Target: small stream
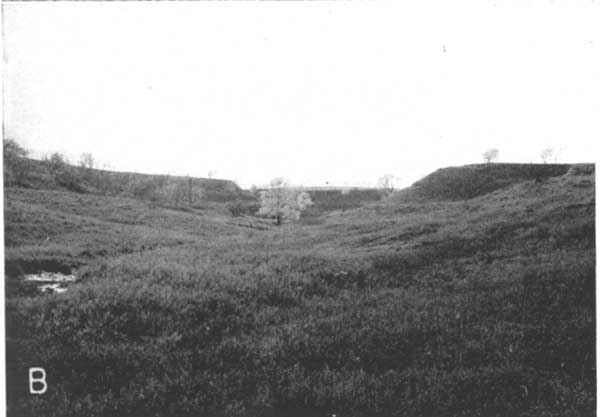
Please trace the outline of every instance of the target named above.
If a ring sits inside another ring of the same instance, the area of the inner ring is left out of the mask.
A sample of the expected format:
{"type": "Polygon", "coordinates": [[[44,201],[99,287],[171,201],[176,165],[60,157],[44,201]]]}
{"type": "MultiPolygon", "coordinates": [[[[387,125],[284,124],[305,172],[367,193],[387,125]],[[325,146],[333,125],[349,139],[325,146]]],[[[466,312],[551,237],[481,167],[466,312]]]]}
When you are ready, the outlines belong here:
{"type": "Polygon", "coordinates": [[[62,293],[67,291],[67,285],[76,281],[77,277],[73,274],[66,274],[58,272],[47,272],[43,271],[36,274],[28,274],[24,275],[24,280],[28,282],[34,282],[38,284],[38,289],[44,293],[62,293]]]}

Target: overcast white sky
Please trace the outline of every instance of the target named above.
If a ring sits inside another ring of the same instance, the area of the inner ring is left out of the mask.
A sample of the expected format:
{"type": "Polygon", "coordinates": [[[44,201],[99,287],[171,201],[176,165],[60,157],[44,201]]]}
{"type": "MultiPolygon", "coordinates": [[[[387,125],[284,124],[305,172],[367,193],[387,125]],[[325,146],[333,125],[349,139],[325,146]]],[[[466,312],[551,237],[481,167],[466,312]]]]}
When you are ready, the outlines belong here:
{"type": "Polygon", "coordinates": [[[75,158],[88,151],[118,170],[205,176],[210,169],[246,187],[267,182],[274,176],[285,176],[297,185],[372,185],[385,173],[395,174],[408,184],[438,167],[481,162],[481,153],[489,147],[499,147],[501,162],[538,162],[540,151],[546,147],[562,148],[562,162],[594,161],[600,134],[600,7],[599,1],[441,1],[399,2],[146,2],[124,3],[92,2],[4,3],[4,132],[37,154],[59,150],[75,158]]]}

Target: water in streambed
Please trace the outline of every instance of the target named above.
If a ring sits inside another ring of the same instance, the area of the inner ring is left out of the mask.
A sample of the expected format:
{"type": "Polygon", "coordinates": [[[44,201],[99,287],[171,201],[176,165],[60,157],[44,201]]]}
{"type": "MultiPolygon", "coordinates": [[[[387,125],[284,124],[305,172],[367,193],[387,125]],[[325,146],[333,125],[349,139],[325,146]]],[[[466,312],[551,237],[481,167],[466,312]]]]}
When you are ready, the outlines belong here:
{"type": "Polygon", "coordinates": [[[77,278],[74,274],[65,274],[58,272],[47,272],[43,271],[35,274],[28,274],[24,275],[24,280],[30,282],[34,282],[38,284],[38,289],[44,293],[64,293],[67,289],[67,284],[70,283],[75,282],[77,278]]]}

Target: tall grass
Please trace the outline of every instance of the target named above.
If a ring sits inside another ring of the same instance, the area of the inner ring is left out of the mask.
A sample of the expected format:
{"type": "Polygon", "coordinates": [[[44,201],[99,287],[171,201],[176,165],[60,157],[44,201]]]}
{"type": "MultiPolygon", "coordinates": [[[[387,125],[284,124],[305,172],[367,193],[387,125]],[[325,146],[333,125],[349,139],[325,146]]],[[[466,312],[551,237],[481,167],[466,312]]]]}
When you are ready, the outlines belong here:
{"type": "Polygon", "coordinates": [[[204,218],[207,229],[183,233],[190,217],[163,212],[166,230],[178,230],[190,239],[176,246],[159,239],[154,247],[100,257],[77,270],[82,280],[62,295],[40,296],[30,293],[14,294],[6,301],[8,406],[10,416],[273,416],[277,415],[320,416],[327,414],[367,416],[590,416],[595,411],[595,249],[592,187],[566,187],[562,180],[535,185],[536,197],[520,198],[521,186],[475,200],[435,205],[396,206],[384,201],[352,212],[323,217],[320,225],[289,225],[264,231],[223,225],[224,217],[215,213],[204,218]],[[43,366],[48,374],[49,392],[38,397],[27,394],[27,367],[43,366]]]}

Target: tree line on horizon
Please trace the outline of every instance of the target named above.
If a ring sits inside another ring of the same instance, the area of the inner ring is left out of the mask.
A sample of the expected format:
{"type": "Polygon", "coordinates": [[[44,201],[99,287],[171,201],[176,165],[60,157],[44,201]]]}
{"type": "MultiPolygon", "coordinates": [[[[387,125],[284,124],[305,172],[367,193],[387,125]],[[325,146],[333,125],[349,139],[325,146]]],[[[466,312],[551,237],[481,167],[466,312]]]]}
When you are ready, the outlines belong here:
{"type": "MultiPolygon", "coordinates": [[[[544,148],[540,153],[540,159],[543,164],[554,163],[559,163],[560,159],[560,152],[553,148],[544,148]]],[[[483,152],[482,156],[485,163],[489,163],[498,162],[500,152],[498,148],[490,148],[483,152]]]]}

